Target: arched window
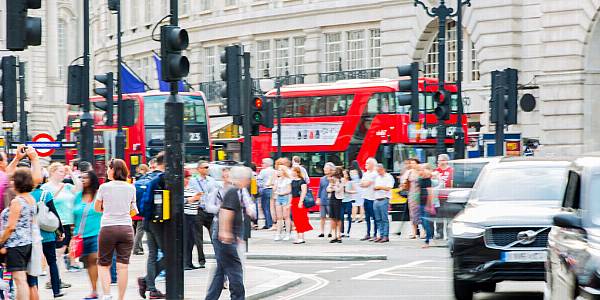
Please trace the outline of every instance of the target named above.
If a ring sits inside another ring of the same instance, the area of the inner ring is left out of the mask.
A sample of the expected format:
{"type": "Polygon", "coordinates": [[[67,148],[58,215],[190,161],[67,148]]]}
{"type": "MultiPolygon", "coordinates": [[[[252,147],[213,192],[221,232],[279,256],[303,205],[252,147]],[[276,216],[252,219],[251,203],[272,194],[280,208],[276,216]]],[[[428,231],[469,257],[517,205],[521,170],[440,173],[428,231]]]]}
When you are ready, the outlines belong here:
{"type": "MultiPolygon", "coordinates": [[[[447,26],[446,37],[446,81],[451,82],[455,82],[457,79],[457,61],[458,55],[456,38],[457,30],[456,32],[457,24],[455,21],[449,21],[447,26]]],[[[472,81],[478,81],[480,77],[479,70],[479,64],[477,60],[477,53],[474,44],[463,29],[463,81],[469,82],[472,81]]],[[[425,68],[424,75],[426,77],[438,77],[438,71],[439,58],[438,47],[438,36],[436,34],[428,49],[424,58],[424,64],[425,68]]]]}
{"type": "Polygon", "coordinates": [[[60,80],[65,80],[66,76],[67,60],[67,35],[68,35],[66,22],[62,19],[59,19],[58,24],[58,42],[57,47],[58,45],[58,76],[60,80]]]}

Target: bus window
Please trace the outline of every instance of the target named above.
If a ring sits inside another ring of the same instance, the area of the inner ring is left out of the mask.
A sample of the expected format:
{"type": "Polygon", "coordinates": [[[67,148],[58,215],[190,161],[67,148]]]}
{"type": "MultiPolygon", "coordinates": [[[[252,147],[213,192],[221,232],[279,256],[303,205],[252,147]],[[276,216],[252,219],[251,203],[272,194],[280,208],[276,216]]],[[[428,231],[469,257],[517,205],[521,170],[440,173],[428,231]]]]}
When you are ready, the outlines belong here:
{"type": "Polygon", "coordinates": [[[331,96],[312,96],[292,98],[285,98],[282,104],[283,108],[282,116],[287,118],[298,117],[330,116],[341,116],[346,115],[355,95],[333,95],[331,96]]]}
{"type": "Polygon", "coordinates": [[[396,113],[396,96],[392,93],[374,93],[370,98],[368,104],[367,113],[371,115],[386,113],[396,113]]]}
{"type": "Polygon", "coordinates": [[[337,166],[347,167],[346,153],[342,152],[304,152],[302,153],[287,153],[284,155],[288,157],[299,156],[301,159],[302,165],[305,167],[310,177],[320,177],[324,175],[323,168],[326,162],[331,162],[337,166]]]}
{"type": "MultiPolygon", "coordinates": [[[[144,111],[145,125],[164,126],[165,110],[164,105],[168,95],[155,95],[144,97],[144,111]]],[[[202,97],[196,96],[183,95],[182,97],[184,102],[184,120],[185,124],[206,124],[206,113],[202,97]]]]}

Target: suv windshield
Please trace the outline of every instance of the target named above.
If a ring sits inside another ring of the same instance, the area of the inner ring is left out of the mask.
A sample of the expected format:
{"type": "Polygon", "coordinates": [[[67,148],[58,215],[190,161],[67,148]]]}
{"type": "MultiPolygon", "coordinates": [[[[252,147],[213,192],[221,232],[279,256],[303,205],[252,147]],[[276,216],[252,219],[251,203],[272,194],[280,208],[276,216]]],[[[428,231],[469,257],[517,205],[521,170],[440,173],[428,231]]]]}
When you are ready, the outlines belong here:
{"type": "Polygon", "coordinates": [[[453,168],[454,172],[452,182],[454,188],[472,188],[479,175],[482,170],[489,162],[473,163],[454,163],[450,162],[450,164],[453,168]]]}
{"type": "Polygon", "coordinates": [[[473,193],[473,198],[479,201],[512,201],[516,200],[521,201],[554,201],[558,204],[564,196],[567,180],[567,172],[566,168],[551,167],[521,167],[519,168],[493,168],[485,170],[475,187],[473,193]]]}

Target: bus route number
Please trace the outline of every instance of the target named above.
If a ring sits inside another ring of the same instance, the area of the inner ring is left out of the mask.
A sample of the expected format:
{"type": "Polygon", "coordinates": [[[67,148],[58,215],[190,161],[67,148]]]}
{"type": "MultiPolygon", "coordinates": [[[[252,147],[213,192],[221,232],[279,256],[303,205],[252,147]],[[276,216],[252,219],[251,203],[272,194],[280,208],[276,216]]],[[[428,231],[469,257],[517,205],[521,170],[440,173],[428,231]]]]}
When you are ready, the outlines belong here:
{"type": "Polygon", "coordinates": [[[192,142],[201,142],[201,133],[197,132],[191,132],[193,133],[189,133],[189,141],[192,142]]]}

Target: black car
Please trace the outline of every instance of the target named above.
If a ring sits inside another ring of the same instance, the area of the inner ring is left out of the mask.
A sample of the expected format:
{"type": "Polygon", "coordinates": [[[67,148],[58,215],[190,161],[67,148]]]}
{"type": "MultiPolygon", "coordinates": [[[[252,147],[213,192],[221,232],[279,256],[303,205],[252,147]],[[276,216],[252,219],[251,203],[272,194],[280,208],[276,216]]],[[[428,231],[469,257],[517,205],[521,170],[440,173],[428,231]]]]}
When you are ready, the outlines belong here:
{"type": "Polygon", "coordinates": [[[520,159],[503,159],[497,163],[486,166],[480,175],[472,190],[466,207],[452,222],[449,244],[453,263],[454,296],[460,300],[471,299],[476,291],[495,292],[496,283],[503,281],[543,281],[545,277],[544,263],[546,259],[547,238],[552,224],[552,218],[558,211],[565,192],[568,170],[571,163],[567,160],[518,158],[520,159]]]}
{"type": "Polygon", "coordinates": [[[545,295],[545,299],[600,299],[600,157],[589,157],[575,160],[573,168],[569,172],[567,188],[560,213],[554,217],[554,225],[550,233],[547,266],[547,275],[545,295]]]}

